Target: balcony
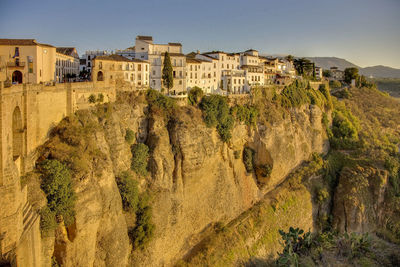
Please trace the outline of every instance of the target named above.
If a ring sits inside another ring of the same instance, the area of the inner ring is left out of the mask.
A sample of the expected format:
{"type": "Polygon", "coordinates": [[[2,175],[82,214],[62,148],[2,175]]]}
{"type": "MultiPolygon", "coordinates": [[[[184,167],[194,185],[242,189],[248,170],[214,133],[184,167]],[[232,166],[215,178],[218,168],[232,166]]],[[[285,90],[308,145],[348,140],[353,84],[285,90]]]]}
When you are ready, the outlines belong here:
{"type": "Polygon", "coordinates": [[[13,68],[17,68],[21,67],[21,68],[25,67],[25,62],[7,62],[7,67],[13,68]]]}

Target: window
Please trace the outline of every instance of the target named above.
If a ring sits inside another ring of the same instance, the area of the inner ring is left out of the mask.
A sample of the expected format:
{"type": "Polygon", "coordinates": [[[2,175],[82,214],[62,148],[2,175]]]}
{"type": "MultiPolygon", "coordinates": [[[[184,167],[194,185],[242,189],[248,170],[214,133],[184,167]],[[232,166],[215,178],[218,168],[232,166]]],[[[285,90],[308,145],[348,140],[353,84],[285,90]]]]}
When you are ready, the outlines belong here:
{"type": "Polygon", "coordinates": [[[141,79],[141,74],[139,72],[138,77],[139,82],[141,79]]]}
{"type": "Polygon", "coordinates": [[[173,71],[173,77],[176,78],[176,71],[173,71]]]}
{"type": "Polygon", "coordinates": [[[197,73],[195,73],[195,79],[197,79],[197,73]]]}
{"type": "Polygon", "coordinates": [[[92,66],[91,65],[89,61],[88,63],[88,67],[92,66]]]}
{"type": "Polygon", "coordinates": [[[190,65],[190,71],[192,71],[192,69],[193,65],[190,65]]]}
{"type": "Polygon", "coordinates": [[[216,63],[214,63],[214,68],[216,68],[216,63]]]}
{"type": "Polygon", "coordinates": [[[145,70],[146,71],[148,71],[148,65],[146,63],[145,67],[146,65],[145,70]]]}
{"type": "Polygon", "coordinates": [[[141,64],[138,64],[138,71],[141,71],[141,64]]]}
{"type": "Polygon", "coordinates": [[[88,59],[89,61],[91,59],[89,54],[88,59]]]}
{"type": "Polygon", "coordinates": [[[179,71],[179,77],[183,77],[182,72],[183,71],[179,71]]]}
{"type": "Polygon", "coordinates": [[[14,57],[19,57],[19,47],[15,47],[15,52],[14,57]]]}
{"type": "Polygon", "coordinates": [[[192,73],[190,73],[190,79],[194,78],[193,77],[192,73]]]}
{"type": "Polygon", "coordinates": [[[157,75],[156,74],[156,71],[154,69],[153,71],[153,76],[157,75]]]}
{"type": "Polygon", "coordinates": [[[179,84],[180,85],[182,85],[182,81],[180,79],[179,84]]]}

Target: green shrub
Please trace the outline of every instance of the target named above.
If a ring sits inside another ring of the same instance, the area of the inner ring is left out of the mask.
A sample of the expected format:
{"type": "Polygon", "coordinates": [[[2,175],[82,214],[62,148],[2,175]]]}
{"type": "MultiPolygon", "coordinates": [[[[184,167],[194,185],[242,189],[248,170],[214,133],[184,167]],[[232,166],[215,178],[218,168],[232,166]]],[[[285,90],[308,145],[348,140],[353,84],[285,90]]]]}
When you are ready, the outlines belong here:
{"type": "Polygon", "coordinates": [[[96,96],[93,94],[91,94],[88,99],[89,103],[95,103],[96,101],[96,96]]]}
{"type": "Polygon", "coordinates": [[[98,102],[102,103],[104,100],[104,96],[101,92],[99,95],[98,93],[97,102],[98,102]]]}
{"type": "Polygon", "coordinates": [[[254,165],[253,163],[255,152],[254,150],[249,147],[245,147],[243,151],[243,162],[245,166],[246,171],[249,173],[253,172],[254,167],[252,166],[254,165]]]}
{"type": "Polygon", "coordinates": [[[126,129],[125,140],[126,142],[131,145],[135,140],[135,135],[133,131],[129,128],[126,129]]]}
{"type": "Polygon", "coordinates": [[[138,143],[140,144],[136,144],[132,145],[131,149],[132,157],[131,169],[137,173],[138,174],[143,176],[147,175],[147,167],[149,154],[149,150],[148,146],[142,143],[138,143]]]}
{"type": "Polygon", "coordinates": [[[329,86],[334,89],[336,89],[342,87],[342,86],[341,82],[336,80],[333,80],[329,82],[329,86]]]}
{"type": "Polygon", "coordinates": [[[155,226],[152,221],[152,211],[147,194],[143,194],[139,201],[138,209],[136,213],[136,223],[134,227],[130,229],[128,233],[133,245],[134,249],[143,249],[148,242],[153,238],[154,234],[155,226]]]}
{"type": "Polygon", "coordinates": [[[235,159],[239,159],[240,157],[240,155],[241,151],[239,150],[235,150],[234,153],[234,157],[235,159]]]}
{"type": "Polygon", "coordinates": [[[256,170],[257,176],[263,177],[264,178],[269,178],[272,172],[272,166],[268,164],[261,164],[263,165],[258,165],[256,166],[256,170]]]}
{"type": "Polygon", "coordinates": [[[231,133],[233,126],[233,118],[230,112],[229,106],[228,106],[226,97],[218,95],[207,96],[203,97],[200,103],[200,107],[203,113],[203,119],[207,127],[216,127],[222,141],[224,142],[228,142],[232,136],[231,133]]]}
{"type": "Polygon", "coordinates": [[[138,182],[137,181],[133,179],[132,174],[128,171],[124,171],[117,177],[116,178],[117,185],[120,193],[123,205],[124,210],[128,212],[136,212],[138,204],[139,198],[138,182]]]}
{"type": "Polygon", "coordinates": [[[329,196],[329,192],[325,188],[321,188],[317,190],[316,195],[316,199],[317,203],[322,204],[327,200],[329,196]]]}
{"type": "Polygon", "coordinates": [[[53,212],[47,205],[41,209],[39,213],[40,215],[40,227],[42,234],[44,234],[48,232],[57,228],[56,216],[55,212],[53,212]]]}
{"type": "Polygon", "coordinates": [[[294,228],[290,227],[287,233],[279,229],[279,233],[284,241],[284,248],[282,253],[278,253],[279,257],[276,262],[278,266],[298,266],[299,255],[305,250],[309,249],[312,244],[312,237],[310,231],[306,233],[302,230],[298,228],[294,229],[294,228]]]}
{"type": "Polygon", "coordinates": [[[149,105],[151,110],[155,111],[160,112],[167,116],[167,117],[172,115],[172,114],[176,108],[177,107],[175,101],[171,98],[164,95],[153,89],[148,89],[146,95],[146,99],[149,105]]]}
{"type": "Polygon", "coordinates": [[[57,160],[44,160],[40,165],[40,169],[42,174],[41,181],[41,187],[46,195],[48,208],[58,216],[62,216],[66,225],[68,226],[74,222],[74,217],[75,213],[74,209],[75,201],[76,197],[71,184],[72,181],[70,172],[66,165],[62,163],[57,160]]]}
{"type": "Polygon", "coordinates": [[[325,84],[321,84],[319,87],[319,91],[322,93],[325,98],[327,102],[326,103],[326,108],[331,109],[329,110],[333,109],[333,105],[331,95],[329,89],[325,84]]]}
{"type": "Polygon", "coordinates": [[[200,103],[201,99],[202,98],[204,94],[202,89],[196,86],[189,91],[188,98],[188,100],[189,104],[194,105],[194,106],[200,103]]]}
{"type": "Polygon", "coordinates": [[[243,122],[247,125],[251,126],[255,126],[257,122],[258,115],[258,111],[256,107],[247,105],[237,105],[231,108],[231,113],[238,121],[243,122]]]}
{"type": "Polygon", "coordinates": [[[336,108],[332,114],[332,134],[330,140],[331,144],[333,148],[342,149],[351,149],[355,148],[358,144],[358,140],[359,122],[357,118],[353,116],[351,112],[344,107],[341,106],[336,108]]]}

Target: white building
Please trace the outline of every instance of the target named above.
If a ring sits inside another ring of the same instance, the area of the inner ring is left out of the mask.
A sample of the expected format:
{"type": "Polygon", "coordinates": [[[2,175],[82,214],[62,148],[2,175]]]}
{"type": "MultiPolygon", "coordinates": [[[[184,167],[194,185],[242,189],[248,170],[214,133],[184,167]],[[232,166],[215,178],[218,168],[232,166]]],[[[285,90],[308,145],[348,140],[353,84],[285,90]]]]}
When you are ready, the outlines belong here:
{"type": "Polygon", "coordinates": [[[56,82],[68,82],[73,81],[77,79],[79,75],[80,62],[78,54],[76,49],[72,47],[56,47],[56,67],[55,78],[56,82]]]}
{"type": "Polygon", "coordinates": [[[217,69],[217,63],[210,60],[198,59],[190,57],[186,57],[186,85],[188,90],[196,86],[202,89],[206,93],[214,93],[218,88],[218,81],[216,77],[217,69]]]}
{"type": "Polygon", "coordinates": [[[157,90],[161,90],[165,89],[162,83],[162,71],[166,52],[169,53],[173,68],[174,84],[170,91],[171,94],[187,93],[186,82],[186,56],[182,52],[182,46],[180,43],[154,44],[152,36],[137,36],[135,42],[134,53],[135,59],[148,60],[150,64],[150,87],[157,90]]]}

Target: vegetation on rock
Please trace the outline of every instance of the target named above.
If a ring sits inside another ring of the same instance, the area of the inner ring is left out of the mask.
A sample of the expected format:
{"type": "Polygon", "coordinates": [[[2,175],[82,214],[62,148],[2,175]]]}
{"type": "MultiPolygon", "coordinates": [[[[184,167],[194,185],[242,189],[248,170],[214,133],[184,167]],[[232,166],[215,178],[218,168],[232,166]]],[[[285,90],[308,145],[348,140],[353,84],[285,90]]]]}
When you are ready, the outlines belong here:
{"type": "Polygon", "coordinates": [[[47,200],[47,205],[48,209],[43,209],[42,216],[43,214],[42,226],[45,228],[51,228],[52,224],[51,219],[52,213],[56,216],[62,216],[64,222],[67,226],[73,223],[75,212],[74,207],[76,198],[72,186],[71,174],[66,165],[56,160],[45,160],[40,165],[40,169],[42,173],[41,181],[41,189],[45,192],[47,200]]]}
{"type": "Polygon", "coordinates": [[[231,133],[234,124],[233,117],[230,112],[229,106],[228,106],[226,97],[218,95],[207,96],[203,97],[200,103],[200,107],[203,112],[203,118],[205,123],[207,127],[216,127],[222,141],[227,143],[231,138],[232,134],[231,133]]]}
{"type": "Polygon", "coordinates": [[[125,171],[116,177],[116,182],[122,199],[123,209],[127,212],[132,212],[132,213],[136,212],[139,200],[139,196],[138,183],[135,179],[134,181],[132,174],[128,171],[125,171]]]}
{"type": "Polygon", "coordinates": [[[133,131],[129,128],[126,129],[125,137],[125,141],[129,144],[132,145],[135,140],[135,135],[133,131]]]}
{"type": "Polygon", "coordinates": [[[147,174],[147,167],[149,155],[149,150],[148,146],[142,143],[140,143],[132,145],[131,150],[132,156],[131,169],[141,176],[146,176],[147,174]]]}
{"type": "Polygon", "coordinates": [[[189,91],[188,96],[188,100],[189,104],[195,106],[199,104],[204,94],[203,90],[200,88],[196,86],[189,91]]]}

